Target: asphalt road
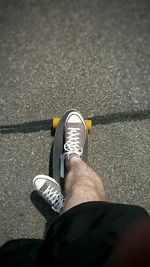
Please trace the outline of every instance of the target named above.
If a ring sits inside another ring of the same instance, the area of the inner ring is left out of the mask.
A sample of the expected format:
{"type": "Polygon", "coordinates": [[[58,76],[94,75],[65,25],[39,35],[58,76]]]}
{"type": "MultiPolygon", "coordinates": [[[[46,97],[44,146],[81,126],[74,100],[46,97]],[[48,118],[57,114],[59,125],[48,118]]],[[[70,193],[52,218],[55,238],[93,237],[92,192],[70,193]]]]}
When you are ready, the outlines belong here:
{"type": "Polygon", "coordinates": [[[93,130],[89,138],[89,162],[103,178],[109,201],[140,205],[150,211],[150,94],[150,2],[146,0],[114,0],[110,1],[104,0],[87,0],[76,1],[62,0],[58,1],[44,0],[0,0],[0,56],[1,124],[0,129],[1,135],[0,198],[1,204],[0,219],[1,223],[0,234],[0,240],[1,244],[8,240],[16,238],[42,238],[48,223],[54,215],[46,204],[33,192],[32,179],[35,175],[42,173],[48,174],[49,164],[49,154],[53,139],[50,133],[51,118],[55,115],[62,115],[68,108],[76,108],[86,117],[93,117],[93,130]]]}

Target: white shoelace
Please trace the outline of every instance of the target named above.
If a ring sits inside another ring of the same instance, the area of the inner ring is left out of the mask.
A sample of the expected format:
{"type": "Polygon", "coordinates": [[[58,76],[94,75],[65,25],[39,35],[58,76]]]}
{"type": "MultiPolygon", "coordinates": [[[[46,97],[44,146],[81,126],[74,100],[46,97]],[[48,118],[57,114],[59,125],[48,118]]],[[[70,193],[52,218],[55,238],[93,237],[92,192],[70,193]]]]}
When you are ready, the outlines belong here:
{"type": "Polygon", "coordinates": [[[57,192],[59,191],[54,190],[54,188],[49,185],[47,189],[43,192],[43,194],[48,200],[51,203],[52,207],[52,208],[54,211],[59,213],[62,208],[63,208],[64,202],[64,198],[62,194],[60,193],[57,192]]]}
{"type": "Polygon", "coordinates": [[[68,128],[67,136],[66,139],[66,143],[64,145],[64,149],[66,153],[64,154],[69,154],[67,155],[74,153],[80,156],[83,154],[83,149],[80,145],[80,128],[70,128],[72,127],[68,128]]]}

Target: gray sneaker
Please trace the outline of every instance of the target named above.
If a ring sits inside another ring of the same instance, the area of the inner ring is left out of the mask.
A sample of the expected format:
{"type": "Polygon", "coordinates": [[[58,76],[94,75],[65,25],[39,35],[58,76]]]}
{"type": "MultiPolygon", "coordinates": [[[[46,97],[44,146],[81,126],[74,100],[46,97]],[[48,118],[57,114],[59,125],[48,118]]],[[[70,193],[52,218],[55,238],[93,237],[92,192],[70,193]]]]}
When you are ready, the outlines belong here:
{"type": "Polygon", "coordinates": [[[68,116],[66,119],[64,133],[65,131],[65,138],[64,151],[66,166],[68,166],[68,161],[74,156],[82,159],[83,151],[85,143],[87,136],[87,129],[84,120],[82,116],[79,112],[75,111],[72,111],[68,116]]]}
{"type": "Polygon", "coordinates": [[[60,186],[56,181],[56,180],[46,175],[37,175],[33,180],[33,184],[35,188],[39,195],[40,195],[50,204],[52,208],[55,212],[60,213],[61,209],[63,208],[64,202],[64,198],[61,192],[61,190],[60,186]]]}

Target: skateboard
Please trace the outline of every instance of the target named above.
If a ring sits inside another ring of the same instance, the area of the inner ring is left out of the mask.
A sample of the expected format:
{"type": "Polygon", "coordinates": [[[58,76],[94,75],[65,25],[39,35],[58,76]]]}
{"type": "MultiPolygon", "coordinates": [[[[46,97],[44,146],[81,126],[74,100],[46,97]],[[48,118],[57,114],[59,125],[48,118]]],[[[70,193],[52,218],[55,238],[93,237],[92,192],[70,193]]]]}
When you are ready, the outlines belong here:
{"type": "MultiPolygon", "coordinates": [[[[73,110],[68,110],[61,118],[58,117],[54,117],[53,119],[52,128],[54,132],[54,141],[52,153],[52,167],[53,177],[61,187],[63,192],[64,185],[64,181],[65,167],[64,160],[62,156],[64,151],[64,126],[66,119],[70,112],[75,111],[73,110]]],[[[86,162],[88,157],[88,133],[87,136],[85,144],[83,151],[83,155],[82,159],[86,162]]],[[[90,120],[84,120],[87,128],[89,134],[92,128],[92,121],[90,120]]]]}

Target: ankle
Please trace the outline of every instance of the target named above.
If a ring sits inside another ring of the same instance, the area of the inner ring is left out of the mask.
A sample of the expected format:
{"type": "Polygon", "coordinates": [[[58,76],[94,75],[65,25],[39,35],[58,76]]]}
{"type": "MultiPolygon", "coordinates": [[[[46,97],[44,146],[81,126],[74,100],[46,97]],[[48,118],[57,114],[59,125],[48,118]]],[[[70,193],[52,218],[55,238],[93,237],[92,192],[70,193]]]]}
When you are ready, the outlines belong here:
{"type": "Polygon", "coordinates": [[[71,157],[68,161],[68,167],[72,166],[71,165],[76,163],[77,164],[78,164],[82,161],[81,158],[75,155],[71,157]]]}

